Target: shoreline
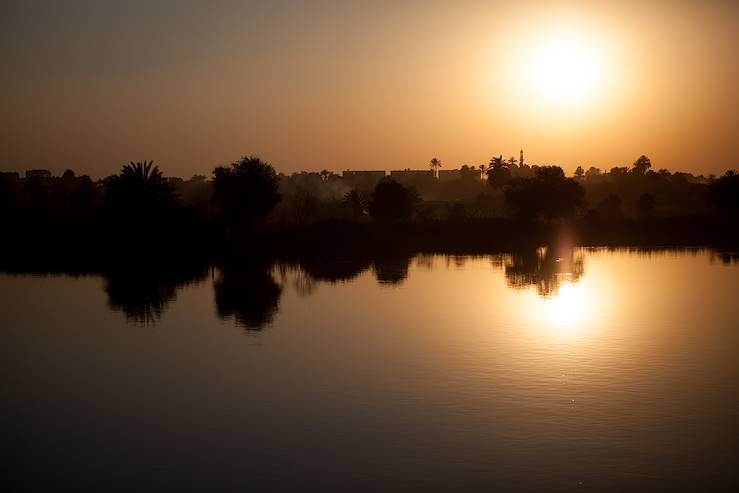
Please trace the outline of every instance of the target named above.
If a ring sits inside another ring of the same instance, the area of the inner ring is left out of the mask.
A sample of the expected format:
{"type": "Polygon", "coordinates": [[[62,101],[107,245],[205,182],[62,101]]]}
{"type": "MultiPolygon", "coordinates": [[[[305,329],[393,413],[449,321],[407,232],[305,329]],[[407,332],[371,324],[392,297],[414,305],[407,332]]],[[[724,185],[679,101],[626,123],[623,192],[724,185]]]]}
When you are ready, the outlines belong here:
{"type": "Polygon", "coordinates": [[[117,231],[73,228],[77,231],[85,231],[84,235],[62,235],[54,229],[10,232],[11,241],[5,241],[0,248],[0,271],[15,271],[20,268],[34,271],[55,265],[78,266],[82,269],[135,264],[148,267],[169,266],[180,264],[259,263],[281,261],[361,259],[391,257],[409,257],[422,254],[457,255],[484,255],[525,251],[548,245],[567,248],[662,249],[711,249],[730,252],[739,249],[739,222],[729,219],[697,217],[678,217],[614,221],[595,224],[580,220],[552,224],[519,222],[500,218],[457,221],[404,222],[388,223],[345,221],[328,221],[296,226],[263,228],[260,232],[223,234],[211,229],[192,230],[181,227],[139,230],[134,234],[117,231]]]}

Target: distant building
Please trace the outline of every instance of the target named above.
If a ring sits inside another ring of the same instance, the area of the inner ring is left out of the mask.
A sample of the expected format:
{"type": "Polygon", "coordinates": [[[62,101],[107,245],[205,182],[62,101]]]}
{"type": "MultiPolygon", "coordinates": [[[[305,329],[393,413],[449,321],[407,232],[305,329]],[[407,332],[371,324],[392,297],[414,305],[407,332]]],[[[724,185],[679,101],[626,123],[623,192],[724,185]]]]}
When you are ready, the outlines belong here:
{"type": "Polygon", "coordinates": [[[438,177],[439,181],[451,181],[461,179],[462,176],[461,171],[462,170],[455,169],[451,170],[439,170],[438,177]]]}
{"type": "Polygon", "coordinates": [[[25,172],[25,176],[27,179],[32,178],[51,178],[51,173],[49,170],[39,169],[31,169],[33,170],[28,170],[25,172]]]}
{"type": "Polygon", "coordinates": [[[452,181],[465,179],[466,180],[474,180],[481,181],[481,170],[474,168],[462,168],[464,169],[443,170],[439,170],[438,174],[438,178],[440,182],[452,181]]]}
{"type": "Polygon", "coordinates": [[[421,187],[433,183],[435,178],[432,170],[413,170],[407,169],[405,170],[394,170],[390,172],[390,177],[399,183],[408,186],[421,187]]]}
{"type": "Polygon", "coordinates": [[[342,172],[342,177],[350,187],[362,190],[369,190],[374,188],[380,180],[384,178],[386,174],[384,170],[375,170],[365,171],[346,170],[342,172]]]}
{"type": "Polygon", "coordinates": [[[378,181],[383,178],[387,173],[383,170],[373,170],[369,171],[361,170],[346,170],[342,172],[342,177],[346,179],[355,178],[367,179],[368,178],[377,179],[378,181]]]}

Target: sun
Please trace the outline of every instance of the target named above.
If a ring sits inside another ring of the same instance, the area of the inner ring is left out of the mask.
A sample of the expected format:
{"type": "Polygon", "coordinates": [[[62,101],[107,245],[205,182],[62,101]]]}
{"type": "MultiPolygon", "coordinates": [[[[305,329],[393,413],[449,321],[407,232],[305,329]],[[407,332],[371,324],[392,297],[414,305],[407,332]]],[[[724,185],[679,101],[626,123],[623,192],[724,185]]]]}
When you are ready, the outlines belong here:
{"type": "Polygon", "coordinates": [[[532,93],[540,103],[569,106],[588,103],[596,96],[603,80],[603,60],[594,44],[571,33],[562,33],[543,39],[533,45],[524,57],[525,82],[528,87],[528,92],[532,93]]]}

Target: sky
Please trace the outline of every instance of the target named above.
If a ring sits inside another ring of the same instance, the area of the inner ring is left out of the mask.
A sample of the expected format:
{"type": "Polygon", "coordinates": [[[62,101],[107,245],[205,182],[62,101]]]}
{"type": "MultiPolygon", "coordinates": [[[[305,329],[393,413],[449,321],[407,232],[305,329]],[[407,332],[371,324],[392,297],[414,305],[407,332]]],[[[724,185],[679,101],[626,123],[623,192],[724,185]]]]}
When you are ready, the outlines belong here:
{"type": "Polygon", "coordinates": [[[111,175],[128,161],[154,160],[167,175],[189,178],[253,153],[274,165],[278,171],[427,168],[430,158],[440,158],[444,169],[487,163],[493,155],[516,156],[522,148],[529,164],[558,164],[570,173],[579,165],[604,168],[631,164],[641,153],[650,156],[654,167],[708,174],[739,167],[739,1],[591,1],[587,2],[467,1],[199,1],[1,0],[0,5],[0,171],[46,168],[58,174],[69,168],[96,178],[111,175]]]}

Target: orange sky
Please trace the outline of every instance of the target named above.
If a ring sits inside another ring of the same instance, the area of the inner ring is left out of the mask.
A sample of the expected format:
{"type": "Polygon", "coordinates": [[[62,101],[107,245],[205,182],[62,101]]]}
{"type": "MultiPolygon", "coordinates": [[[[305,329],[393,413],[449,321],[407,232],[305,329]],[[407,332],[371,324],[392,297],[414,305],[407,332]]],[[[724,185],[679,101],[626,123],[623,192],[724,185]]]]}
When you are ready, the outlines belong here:
{"type": "Polygon", "coordinates": [[[69,2],[11,0],[0,5],[0,39],[3,43],[0,102],[0,169],[21,171],[40,166],[60,174],[66,167],[98,178],[115,172],[126,161],[152,159],[169,175],[188,177],[249,154],[257,154],[283,172],[316,170],[424,168],[435,155],[449,168],[487,162],[492,155],[517,155],[522,147],[530,164],[561,164],[569,173],[579,164],[607,168],[631,163],[639,154],[648,154],[657,168],[716,174],[739,165],[739,2],[503,2],[343,2],[131,1],[115,5],[90,0],[69,2]],[[559,86],[580,69],[577,52],[597,67],[598,75],[564,100],[559,86]],[[561,38],[568,38],[563,62],[556,58],[541,65],[541,54],[555,53],[561,38]]]}

